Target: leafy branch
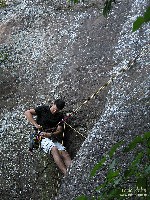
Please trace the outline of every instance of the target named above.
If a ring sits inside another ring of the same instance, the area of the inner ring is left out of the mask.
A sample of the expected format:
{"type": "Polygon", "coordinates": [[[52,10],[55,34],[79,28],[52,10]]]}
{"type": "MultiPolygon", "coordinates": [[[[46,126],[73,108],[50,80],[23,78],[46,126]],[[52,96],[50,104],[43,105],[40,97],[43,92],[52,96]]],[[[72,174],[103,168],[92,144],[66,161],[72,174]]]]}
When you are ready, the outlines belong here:
{"type": "MultiPolygon", "coordinates": [[[[109,13],[112,8],[112,4],[115,3],[116,5],[116,0],[105,0],[103,10],[103,14],[106,18],[107,17],[109,13]]],[[[75,4],[82,2],[83,2],[84,4],[85,0],[67,0],[74,3],[75,4]]]]}
{"type": "MultiPolygon", "coordinates": [[[[143,16],[136,17],[138,18],[136,20],[133,24],[133,26],[132,31],[134,32],[138,30],[144,23],[148,23],[150,20],[150,7],[148,7],[145,12],[143,16]]],[[[103,16],[106,17],[107,17],[111,10],[113,6],[111,5],[114,3],[116,4],[117,3],[116,0],[105,0],[103,10],[103,16]]],[[[82,2],[84,3],[84,0],[67,0],[74,3],[75,4],[82,2]]]]}
{"type": "Polygon", "coordinates": [[[112,8],[112,3],[115,3],[116,5],[116,0],[106,0],[104,4],[103,13],[104,16],[107,17],[109,13],[112,8]]]}
{"type": "Polygon", "coordinates": [[[145,12],[143,16],[136,17],[138,18],[136,20],[133,24],[132,32],[133,31],[134,32],[140,28],[143,24],[149,22],[150,20],[150,7],[148,7],[145,12]]]}
{"type": "MultiPolygon", "coordinates": [[[[148,178],[150,174],[150,163],[150,132],[146,132],[143,136],[138,136],[134,139],[126,146],[121,150],[120,151],[125,154],[126,158],[128,155],[128,153],[132,154],[132,161],[131,159],[129,165],[125,170],[120,167],[120,163],[119,159],[116,158],[115,155],[119,147],[126,143],[122,141],[121,141],[115,144],[108,153],[107,155],[106,155],[95,165],[90,174],[90,178],[91,178],[96,175],[97,172],[103,169],[104,165],[106,170],[106,163],[110,163],[109,164],[107,168],[107,172],[106,177],[103,183],[96,187],[95,190],[99,192],[99,197],[96,196],[95,199],[105,200],[105,199],[109,200],[114,199],[123,199],[128,196],[134,196],[136,197],[140,195],[141,199],[149,196],[150,192],[148,190],[149,185],[150,187],[150,183],[148,178]]],[[[89,199],[85,196],[83,195],[79,197],[75,200],[84,200],[89,199]]]]}

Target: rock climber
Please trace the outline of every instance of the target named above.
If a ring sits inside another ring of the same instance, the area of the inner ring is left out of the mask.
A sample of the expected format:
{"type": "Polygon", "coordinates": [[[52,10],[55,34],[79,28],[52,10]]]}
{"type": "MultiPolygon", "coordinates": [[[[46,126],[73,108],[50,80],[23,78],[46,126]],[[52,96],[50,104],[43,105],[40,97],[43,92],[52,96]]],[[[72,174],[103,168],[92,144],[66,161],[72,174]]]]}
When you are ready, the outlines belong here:
{"type": "MultiPolygon", "coordinates": [[[[63,131],[63,120],[61,120],[65,117],[63,115],[60,111],[64,108],[65,104],[64,100],[60,99],[58,99],[53,102],[52,106],[50,106],[44,105],[36,107],[35,109],[31,108],[31,109],[25,111],[25,115],[28,121],[33,125],[36,132],[38,132],[38,130],[42,130],[40,132],[41,138],[41,142],[40,147],[44,152],[52,155],[55,162],[58,167],[65,176],[68,168],[71,164],[71,160],[70,156],[63,145],[60,143],[59,139],[59,135],[61,135],[63,131]],[[36,116],[36,119],[34,119],[34,116],[36,116]]],[[[32,148],[30,145],[29,151],[32,152],[32,148]]]]}

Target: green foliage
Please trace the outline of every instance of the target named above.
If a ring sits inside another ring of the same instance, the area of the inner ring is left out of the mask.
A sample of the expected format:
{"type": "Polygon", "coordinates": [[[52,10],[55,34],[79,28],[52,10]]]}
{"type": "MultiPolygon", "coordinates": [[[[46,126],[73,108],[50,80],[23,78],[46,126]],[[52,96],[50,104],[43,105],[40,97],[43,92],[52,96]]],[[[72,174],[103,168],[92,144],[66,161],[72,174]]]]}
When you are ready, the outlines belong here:
{"type": "Polygon", "coordinates": [[[139,29],[143,24],[144,23],[146,23],[150,21],[150,7],[148,7],[145,12],[143,16],[136,17],[138,18],[136,20],[133,24],[132,32],[133,30],[133,32],[139,29]]]}
{"type": "Polygon", "coordinates": [[[112,8],[112,3],[115,3],[116,5],[116,0],[106,0],[104,4],[103,13],[104,16],[107,17],[109,13],[112,8]]]}
{"type": "Polygon", "coordinates": [[[89,199],[85,196],[83,195],[81,196],[76,198],[76,200],[87,200],[89,199]]]}
{"type": "MultiPolygon", "coordinates": [[[[150,7],[148,7],[145,12],[143,16],[139,16],[133,24],[132,30],[133,32],[139,29],[143,24],[144,23],[148,23],[150,20],[150,7]]],[[[116,5],[116,0],[105,0],[103,10],[103,16],[107,17],[110,12],[112,8],[112,4],[115,3],[116,5]]],[[[80,2],[84,2],[84,0],[80,1],[81,0],[67,0],[70,2],[74,2],[72,3],[76,4],[80,2]]]]}
{"type": "MultiPolygon", "coordinates": [[[[98,170],[104,165],[106,161],[108,156],[111,158],[112,158],[112,157],[117,149],[122,143],[123,145],[123,141],[116,143],[111,149],[108,154],[109,155],[102,158],[100,162],[97,163],[93,169],[92,168],[91,175],[89,176],[94,176],[96,174],[97,170],[98,170]]],[[[110,167],[111,169],[113,164],[113,162],[110,167]]]]}
{"type": "Polygon", "coordinates": [[[95,172],[100,169],[105,162],[106,160],[106,156],[103,158],[102,158],[100,162],[96,164],[92,171],[91,170],[91,175],[89,176],[93,176],[97,173],[95,172]]]}
{"type": "Polygon", "coordinates": [[[119,146],[123,144],[123,141],[119,141],[121,142],[116,143],[111,149],[108,154],[109,154],[110,158],[112,158],[112,157],[116,151],[119,146]]]}
{"type": "MultiPolygon", "coordinates": [[[[105,0],[104,4],[103,13],[104,16],[107,17],[109,13],[112,8],[112,4],[115,3],[116,5],[116,0],[105,0]]],[[[75,4],[82,2],[84,3],[84,0],[79,1],[81,0],[67,0],[74,3],[75,4]]]]}
{"type": "Polygon", "coordinates": [[[6,1],[7,0],[0,0],[0,8],[5,7],[7,6],[6,1]]]}
{"type": "MultiPolygon", "coordinates": [[[[120,162],[119,158],[114,157],[117,150],[124,142],[122,141],[115,144],[108,153],[108,154],[103,157],[94,167],[91,172],[90,177],[91,178],[96,175],[97,171],[104,170],[104,165],[107,170],[106,177],[102,184],[101,184],[94,189],[99,192],[99,197],[96,196],[95,199],[105,200],[105,199],[109,200],[114,199],[124,199],[127,197],[133,196],[138,197],[140,196],[141,199],[149,197],[150,193],[149,194],[148,188],[150,184],[148,177],[150,176],[150,165],[149,163],[150,159],[149,155],[150,141],[150,132],[146,132],[144,135],[138,136],[135,138],[127,145],[121,151],[124,155],[128,157],[128,154],[132,155],[132,160],[131,158],[129,165],[125,168],[127,169],[122,169],[119,167],[120,162]]],[[[79,200],[87,200],[86,196],[83,195],[77,198],[79,200]]]]}
{"type": "Polygon", "coordinates": [[[143,141],[141,136],[137,136],[124,150],[124,152],[128,152],[134,149],[138,143],[141,143],[143,141]]]}
{"type": "MultiPolygon", "coordinates": [[[[80,0],[67,0],[69,1],[75,3],[73,4],[80,3],[80,0]]],[[[81,1],[84,2],[84,0],[81,1]]]]}

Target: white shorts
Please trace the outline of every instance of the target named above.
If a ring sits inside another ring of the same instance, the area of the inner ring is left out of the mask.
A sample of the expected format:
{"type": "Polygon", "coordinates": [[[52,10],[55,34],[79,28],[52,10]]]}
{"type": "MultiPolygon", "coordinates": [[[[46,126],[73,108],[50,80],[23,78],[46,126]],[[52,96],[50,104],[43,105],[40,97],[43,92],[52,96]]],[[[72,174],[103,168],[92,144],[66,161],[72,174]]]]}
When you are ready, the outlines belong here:
{"type": "Polygon", "coordinates": [[[50,152],[52,148],[53,147],[57,147],[58,150],[65,150],[65,148],[62,144],[58,142],[54,142],[48,138],[44,138],[43,140],[42,138],[41,145],[41,149],[46,153],[50,153],[50,152]]]}

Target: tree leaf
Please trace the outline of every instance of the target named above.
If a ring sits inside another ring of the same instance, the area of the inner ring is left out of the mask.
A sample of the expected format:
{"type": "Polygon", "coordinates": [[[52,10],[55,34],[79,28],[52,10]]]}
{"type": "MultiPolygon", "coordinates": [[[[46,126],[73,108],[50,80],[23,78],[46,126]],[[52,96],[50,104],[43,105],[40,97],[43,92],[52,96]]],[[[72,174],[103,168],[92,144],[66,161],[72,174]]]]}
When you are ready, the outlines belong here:
{"type": "Polygon", "coordinates": [[[135,175],[135,174],[137,170],[137,165],[141,160],[143,153],[139,153],[133,161],[127,170],[125,170],[124,175],[125,178],[128,178],[130,176],[135,175]]]}
{"type": "Polygon", "coordinates": [[[137,188],[146,188],[147,182],[147,181],[146,177],[140,177],[142,178],[138,178],[136,184],[137,188]]]}
{"type": "Polygon", "coordinates": [[[107,16],[110,11],[112,6],[111,7],[112,0],[106,0],[106,2],[104,4],[103,12],[103,16],[107,17],[107,16]]]}
{"type": "Polygon", "coordinates": [[[150,132],[146,132],[146,134],[145,132],[143,138],[145,139],[149,139],[150,137],[150,132]]]}
{"type": "Polygon", "coordinates": [[[134,32],[139,29],[144,22],[144,17],[140,16],[139,17],[138,16],[136,20],[133,24],[132,32],[133,31],[134,32]]]}
{"type": "Polygon", "coordinates": [[[78,3],[80,1],[78,0],[74,0],[74,3],[78,3]]]}
{"type": "Polygon", "coordinates": [[[109,169],[113,169],[116,163],[116,162],[115,158],[112,163],[109,165],[109,169]]]}
{"type": "Polygon", "coordinates": [[[110,170],[107,175],[107,178],[108,182],[111,182],[113,178],[118,176],[119,174],[119,170],[116,171],[110,170]]]}
{"type": "Polygon", "coordinates": [[[127,178],[133,174],[134,174],[134,171],[132,170],[127,169],[126,171],[125,169],[124,176],[126,178],[127,178]]]}
{"type": "Polygon", "coordinates": [[[150,148],[147,148],[146,152],[149,157],[150,157],[150,148]]]}
{"type": "Polygon", "coordinates": [[[150,20],[150,8],[149,6],[144,14],[144,20],[145,22],[149,22],[150,20]]]}
{"type": "Polygon", "coordinates": [[[134,149],[138,143],[143,143],[143,138],[141,136],[137,136],[133,141],[129,143],[129,145],[122,151],[124,152],[128,152],[134,149]]]}
{"type": "Polygon", "coordinates": [[[107,199],[111,199],[109,200],[114,199],[115,196],[115,199],[118,199],[119,198],[120,200],[121,189],[117,188],[112,188],[109,192],[107,198],[107,199]],[[117,198],[117,197],[118,197],[118,198],[117,198]]]}
{"type": "Polygon", "coordinates": [[[147,148],[147,152],[150,152],[150,132],[146,132],[143,137],[143,139],[145,139],[149,148],[147,148]]]}
{"type": "Polygon", "coordinates": [[[107,181],[97,187],[96,188],[97,191],[101,189],[106,187],[107,185],[107,181]]]}
{"type": "Polygon", "coordinates": [[[122,179],[121,175],[119,178],[115,179],[114,184],[114,185],[118,185],[122,179]]]}
{"type": "Polygon", "coordinates": [[[132,30],[133,32],[139,29],[144,22],[149,22],[150,20],[150,8],[149,6],[143,16],[139,16],[133,24],[133,26],[132,30]]]}
{"type": "Polygon", "coordinates": [[[123,144],[123,141],[119,141],[121,142],[116,143],[111,149],[108,154],[109,154],[109,155],[111,159],[114,154],[117,148],[122,144],[123,144]]]}
{"type": "Polygon", "coordinates": [[[139,153],[138,154],[131,164],[130,168],[132,168],[138,164],[140,162],[143,155],[143,153],[141,152],[139,153]]]}
{"type": "Polygon", "coordinates": [[[68,0],[68,2],[71,1],[69,2],[74,2],[74,4],[78,3],[80,1],[78,0],[68,0]]]}
{"type": "Polygon", "coordinates": [[[145,172],[146,174],[150,174],[150,165],[146,167],[145,172]]]}
{"type": "Polygon", "coordinates": [[[75,200],[88,200],[88,198],[84,195],[81,196],[76,198],[75,200]]]}
{"type": "Polygon", "coordinates": [[[95,175],[97,170],[99,170],[103,164],[104,164],[106,160],[106,156],[103,158],[102,158],[100,162],[95,165],[91,172],[90,177],[95,175]]]}

